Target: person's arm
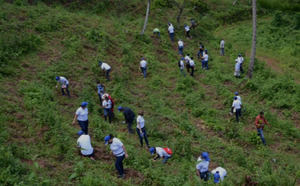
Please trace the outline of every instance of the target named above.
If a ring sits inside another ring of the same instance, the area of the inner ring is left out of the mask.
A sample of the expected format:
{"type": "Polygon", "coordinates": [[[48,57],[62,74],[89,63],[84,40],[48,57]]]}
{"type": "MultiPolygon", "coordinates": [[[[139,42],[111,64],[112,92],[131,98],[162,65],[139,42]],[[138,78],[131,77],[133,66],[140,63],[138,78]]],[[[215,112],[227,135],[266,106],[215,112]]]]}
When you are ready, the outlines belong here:
{"type": "Polygon", "coordinates": [[[138,122],[137,120],[138,128],[141,134],[143,133],[141,128],[139,120],[138,122]]]}
{"type": "Polygon", "coordinates": [[[79,115],[75,114],[72,124],[75,124],[76,121],[78,116],[79,115]]]}
{"type": "Polygon", "coordinates": [[[154,158],[153,160],[156,160],[161,157],[157,154],[154,158]]]}
{"type": "Polygon", "coordinates": [[[125,153],[125,158],[128,158],[128,156],[125,146],[123,145],[122,147],[125,153]]]}

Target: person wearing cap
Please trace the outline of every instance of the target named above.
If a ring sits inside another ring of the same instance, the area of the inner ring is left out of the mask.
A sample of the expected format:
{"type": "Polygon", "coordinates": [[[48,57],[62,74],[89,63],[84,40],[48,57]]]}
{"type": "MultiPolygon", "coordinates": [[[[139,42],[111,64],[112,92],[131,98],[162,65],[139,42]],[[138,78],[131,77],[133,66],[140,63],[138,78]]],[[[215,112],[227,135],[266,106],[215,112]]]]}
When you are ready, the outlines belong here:
{"type": "Polygon", "coordinates": [[[185,75],[184,76],[185,78],[186,75],[184,69],[185,64],[184,63],[184,58],[183,57],[179,60],[178,64],[181,74],[185,75]]]}
{"type": "Polygon", "coordinates": [[[189,62],[191,70],[191,71],[190,75],[193,76],[194,76],[195,63],[193,59],[193,57],[191,57],[189,62]]]}
{"type": "Polygon", "coordinates": [[[190,69],[190,63],[191,57],[190,59],[190,54],[187,54],[184,59],[185,59],[187,72],[189,73],[190,69]]]}
{"type": "Polygon", "coordinates": [[[199,177],[200,175],[200,179],[203,179],[204,181],[208,181],[209,177],[209,169],[208,171],[209,165],[209,160],[210,162],[209,154],[206,152],[202,152],[201,156],[202,160],[201,162],[196,165],[196,172],[199,177]]]}
{"type": "Polygon", "coordinates": [[[187,38],[190,38],[190,28],[186,23],[184,26],[185,33],[187,38]]]}
{"type": "Polygon", "coordinates": [[[264,116],[264,112],[262,110],[259,115],[256,117],[255,121],[255,125],[257,129],[258,135],[258,137],[259,135],[261,139],[263,144],[266,145],[265,139],[264,137],[263,130],[265,125],[271,126],[267,121],[264,116]]]}
{"type": "Polygon", "coordinates": [[[140,62],[140,68],[142,73],[144,77],[145,78],[146,78],[147,72],[147,60],[146,62],[145,58],[142,58],[140,62]]]}
{"type": "Polygon", "coordinates": [[[240,64],[236,58],[235,62],[236,60],[235,69],[234,75],[236,78],[240,78],[240,64]]]}
{"type": "Polygon", "coordinates": [[[183,55],[184,44],[182,40],[180,39],[179,38],[178,45],[178,51],[180,55],[183,55]]]}
{"type": "Polygon", "coordinates": [[[110,80],[110,76],[109,75],[111,70],[111,66],[106,63],[105,63],[101,61],[98,62],[100,63],[98,63],[100,67],[104,72],[105,70],[105,76],[108,81],[110,80]]]}
{"type": "Polygon", "coordinates": [[[233,93],[235,94],[235,98],[236,96],[239,101],[240,101],[240,102],[242,106],[242,101],[241,97],[240,97],[238,92],[233,93]]]}
{"type": "Polygon", "coordinates": [[[91,140],[89,135],[84,133],[82,130],[78,132],[79,137],[77,141],[77,147],[81,149],[80,150],[82,156],[92,158],[90,159],[95,160],[94,157],[94,150],[91,144],[91,140]]]}
{"type": "Polygon", "coordinates": [[[123,163],[123,160],[128,157],[128,155],[125,147],[121,141],[117,138],[115,137],[111,134],[110,134],[106,136],[105,135],[104,142],[105,140],[105,145],[109,144],[110,146],[110,148],[114,156],[116,157],[115,166],[119,174],[118,178],[122,178],[126,177],[124,175],[123,163]]]}
{"type": "Polygon", "coordinates": [[[236,117],[236,121],[239,122],[239,117],[241,117],[241,111],[242,105],[241,103],[235,95],[234,100],[232,104],[231,111],[231,113],[235,112],[236,117]]]}
{"type": "Polygon", "coordinates": [[[112,103],[108,96],[105,96],[103,102],[102,101],[102,106],[104,110],[104,116],[106,122],[107,120],[107,116],[109,120],[109,123],[113,122],[112,121],[112,109],[111,111],[112,107],[112,103]]]}
{"type": "Polygon", "coordinates": [[[204,45],[200,42],[199,46],[199,50],[197,54],[198,59],[202,58],[204,54],[204,45]]]}
{"type": "Polygon", "coordinates": [[[173,43],[175,34],[174,31],[174,27],[169,21],[168,26],[168,32],[171,40],[173,43]]]}
{"type": "Polygon", "coordinates": [[[219,183],[224,180],[224,178],[227,174],[227,172],[224,168],[220,167],[218,167],[211,171],[211,172],[214,176],[214,183],[219,183]]]}
{"type": "Polygon", "coordinates": [[[101,81],[97,81],[97,91],[100,102],[100,105],[102,105],[102,100],[103,102],[102,97],[104,95],[105,91],[105,86],[104,85],[99,82],[101,81]]]}
{"type": "Polygon", "coordinates": [[[205,49],[202,59],[202,69],[208,70],[208,60],[209,56],[208,55],[208,51],[205,49]]]}
{"type": "Polygon", "coordinates": [[[158,147],[151,147],[149,150],[151,154],[152,155],[156,154],[156,155],[153,160],[155,161],[160,158],[164,159],[162,161],[163,164],[165,164],[169,158],[171,158],[172,155],[168,154],[165,150],[164,148],[158,147]]]}
{"type": "MultiPolygon", "coordinates": [[[[61,90],[63,97],[65,94],[64,89],[66,89],[67,94],[70,98],[69,88],[68,90],[69,84],[69,82],[65,77],[61,76],[56,76],[56,80],[61,86],[61,90]]],[[[58,87],[57,85],[56,87],[58,87]]]]}
{"type": "Polygon", "coordinates": [[[225,55],[225,42],[223,38],[220,42],[220,55],[223,56],[225,55]]]}
{"type": "Polygon", "coordinates": [[[240,72],[243,73],[244,73],[243,66],[244,59],[241,54],[239,54],[237,60],[236,58],[237,61],[240,65],[240,72]]]}
{"type": "Polygon", "coordinates": [[[149,144],[147,137],[147,135],[145,125],[144,112],[142,111],[141,110],[138,114],[137,121],[137,125],[136,130],[140,140],[141,147],[143,147],[143,137],[145,140],[146,144],[148,148],[150,147],[149,144]]]}
{"type": "Polygon", "coordinates": [[[160,30],[158,28],[154,28],[153,30],[153,34],[157,36],[159,39],[160,37],[160,30]]]}
{"type": "Polygon", "coordinates": [[[134,113],[130,108],[119,106],[118,109],[121,113],[122,111],[125,119],[125,123],[127,123],[128,132],[132,134],[133,133],[132,126],[133,123],[135,118],[135,114],[134,113]]]}
{"type": "Polygon", "coordinates": [[[88,103],[86,102],[82,102],[80,107],[77,109],[72,123],[75,124],[76,119],[77,120],[79,125],[80,126],[82,131],[86,134],[88,134],[88,109],[87,107],[88,103]]]}

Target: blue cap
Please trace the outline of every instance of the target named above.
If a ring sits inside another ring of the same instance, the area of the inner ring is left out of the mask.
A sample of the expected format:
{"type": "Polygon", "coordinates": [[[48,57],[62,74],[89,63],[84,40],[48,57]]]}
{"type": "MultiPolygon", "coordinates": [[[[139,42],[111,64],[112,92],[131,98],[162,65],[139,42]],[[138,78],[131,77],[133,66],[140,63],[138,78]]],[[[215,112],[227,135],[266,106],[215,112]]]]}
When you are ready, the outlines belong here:
{"type": "Polygon", "coordinates": [[[120,111],[124,108],[121,106],[119,106],[118,109],[120,111]]]}
{"type": "Polygon", "coordinates": [[[60,78],[59,76],[56,76],[56,77],[57,82],[60,78]]]}
{"type": "Polygon", "coordinates": [[[236,92],[235,91],[235,95],[238,95],[240,93],[236,92]]]}
{"type": "Polygon", "coordinates": [[[101,61],[98,62],[99,66],[101,66],[103,62],[101,61]]]}
{"type": "Polygon", "coordinates": [[[234,100],[237,100],[237,96],[236,97],[235,95],[234,100]]]}
{"type": "Polygon", "coordinates": [[[111,139],[110,136],[111,135],[107,135],[106,137],[105,135],[104,142],[105,140],[105,145],[107,145],[109,140],[111,139]]]}
{"type": "Polygon", "coordinates": [[[84,134],[85,133],[81,130],[76,133],[80,136],[84,134]]]}
{"type": "Polygon", "coordinates": [[[202,152],[201,157],[207,161],[210,161],[209,154],[206,152],[202,152]]]}
{"type": "Polygon", "coordinates": [[[149,150],[149,151],[151,154],[152,156],[155,152],[155,148],[153,147],[152,146],[149,150]]]}
{"type": "Polygon", "coordinates": [[[217,172],[214,174],[214,183],[219,183],[220,182],[220,178],[219,171],[215,171],[217,172]]]}
{"type": "Polygon", "coordinates": [[[81,105],[83,107],[87,106],[88,104],[88,102],[82,102],[81,105]]]}

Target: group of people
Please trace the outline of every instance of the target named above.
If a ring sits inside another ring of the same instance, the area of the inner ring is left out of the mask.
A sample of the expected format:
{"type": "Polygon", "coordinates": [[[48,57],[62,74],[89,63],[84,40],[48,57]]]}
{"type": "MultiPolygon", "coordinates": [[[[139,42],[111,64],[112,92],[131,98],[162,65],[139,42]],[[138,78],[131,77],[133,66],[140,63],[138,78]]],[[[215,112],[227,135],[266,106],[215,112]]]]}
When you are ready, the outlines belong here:
{"type": "MultiPolygon", "coordinates": [[[[144,140],[151,155],[155,155],[153,161],[161,158],[163,163],[166,163],[168,159],[172,157],[173,153],[170,148],[156,147],[150,147],[145,126],[144,111],[139,111],[137,118],[134,112],[128,107],[119,106],[118,111],[123,113],[125,120],[123,123],[127,124],[128,131],[131,135],[133,133],[132,126],[135,120],[136,122],[136,131],[139,138],[140,146],[143,147],[144,140]]],[[[88,157],[94,160],[95,151],[91,144],[91,139],[88,132],[89,121],[88,120],[88,102],[82,102],[80,106],[75,113],[72,124],[76,124],[76,119],[81,129],[78,133],[78,137],[77,144],[80,149],[80,152],[82,156],[88,157]]],[[[129,156],[124,145],[120,139],[116,138],[112,133],[104,137],[105,144],[110,146],[110,149],[116,158],[115,165],[120,178],[124,178],[123,160],[129,156]]],[[[111,123],[114,116],[114,102],[111,96],[105,92],[105,86],[98,81],[97,84],[97,93],[99,98],[100,104],[103,109],[105,122],[108,118],[109,123],[111,123]]],[[[194,76],[195,66],[194,58],[187,54],[184,58],[184,44],[182,40],[178,40],[178,51],[181,57],[178,63],[180,71],[184,76],[186,75],[184,69],[186,68],[188,73],[192,76],[194,76]]],[[[206,181],[210,178],[209,165],[210,159],[207,152],[203,152],[199,158],[201,162],[196,165],[197,175],[202,179],[206,181]]],[[[266,145],[263,133],[264,126],[269,124],[264,117],[264,113],[262,112],[256,117],[255,124],[258,133],[264,145],[266,145]]],[[[237,123],[241,117],[242,103],[242,99],[236,91],[232,105],[231,113],[235,113],[237,123]]],[[[202,69],[207,70],[208,68],[208,53],[203,44],[201,42],[197,56],[202,62],[202,69]]],[[[61,86],[62,95],[67,94],[70,98],[69,86],[69,82],[64,76],[57,76],[56,80],[61,86]]],[[[210,172],[214,175],[214,182],[218,183],[223,180],[227,173],[225,169],[221,167],[218,167],[210,172]]],[[[240,53],[236,59],[235,76],[240,78],[240,72],[243,72],[242,64],[244,60],[240,53]]],[[[105,72],[105,76],[108,82],[110,79],[111,66],[99,60],[98,64],[101,69],[105,72]]],[[[145,79],[147,76],[147,60],[143,57],[140,62],[140,69],[145,79]]],[[[187,38],[190,38],[190,30],[196,27],[195,21],[191,20],[192,26],[185,25],[184,27],[187,38]]],[[[174,41],[175,30],[172,24],[168,22],[168,32],[171,40],[174,41]]],[[[222,39],[220,43],[220,55],[225,56],[225,41],[222,39]]],[[[160,37],[160,32],[158,28],[154,28],[153,33],[160,37]]]]}

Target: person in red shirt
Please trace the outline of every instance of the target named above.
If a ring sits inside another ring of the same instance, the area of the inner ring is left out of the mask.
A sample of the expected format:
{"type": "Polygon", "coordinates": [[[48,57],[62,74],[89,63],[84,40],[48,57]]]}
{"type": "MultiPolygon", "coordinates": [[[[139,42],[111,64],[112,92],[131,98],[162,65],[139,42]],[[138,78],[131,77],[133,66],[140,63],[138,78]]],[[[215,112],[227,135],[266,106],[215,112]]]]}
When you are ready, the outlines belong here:
{"type": "Polygon", "coordinates": [[[256,118],[255,123],[256,129],[257,127],[258,137],[259,135],[264,145],[266,145],[265,139],[264,137],[263,130],[265,125],[269,125],[270,127],[270,125],[266,120],[264,116],[264,112],[260,112],[260,113],[256,118]]]}

